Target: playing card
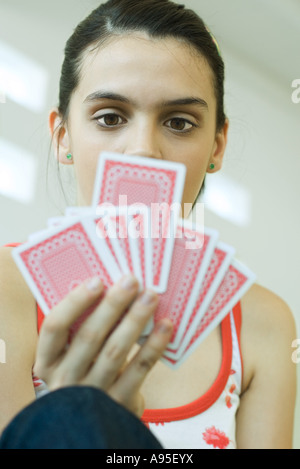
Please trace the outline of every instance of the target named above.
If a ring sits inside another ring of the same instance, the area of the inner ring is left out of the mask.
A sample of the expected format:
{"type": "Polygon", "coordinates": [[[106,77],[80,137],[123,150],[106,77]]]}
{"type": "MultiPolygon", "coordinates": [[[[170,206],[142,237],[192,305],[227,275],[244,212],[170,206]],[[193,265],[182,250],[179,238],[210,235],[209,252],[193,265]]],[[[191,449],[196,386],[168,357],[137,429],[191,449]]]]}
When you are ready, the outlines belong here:
{"type": "Polygon", "coordinates": [[[108,229],[107,234],[116,253],[118,257],[123,258],[130,271],[135,275],[143,288],[152,288],[153,282],[152,257],[151,225],[150,222],[150,211],[147,207],[131,205],[133,206],[114,207],[110,208],[104,207],[103,210],[100,205],[97,212],[100,214],[102,210],[106,212],[108,221],[107,225],[108,229]]]}
{"type": "MultiPolygon", "coordinates": [[[[114,207],[114,210],[109,210],[108,221],[108,235],[116,254],[120,246],[121,251],[118,256],[123,256],[130,270],[139,281],[140,285],[140,291],[147,288],[151,288],[153,283],[152,266],[152,248],[150,224],[150,210],[146,207],[137,207],[133,205],[132,206],[114,207]]],[[[143,332],[143,336],[147,336],[153,328],[153,319],[151,318],[143,332]]]]}
{"type": "MultiPolygon", "coordinates": [[[[159,293],[159,304],[154,316],[143,332],[140,343],[151,333],[155,324],[165,317],[172,320],[174,328],[171,340],[161,360],[172,368],[177,369],[233,308],[255,281],[255,275],[245,266],[234,258],[235,249],[218,240],[218,232],[179,218],[185,179],[186,169],[184,165],[155,159],[104,152],[100,155],[94,188],[93,203],[91,207],[67,207],[64,217],[55,217],[48,220],[48,228],[31,235],[28,242],[13,251],[14,258],[45,315],[74,288],[89,278],[99,276],[104,283],[105,291],[126,274],[133,273],[140,283],[140,290],[150,288],[159,293]]],[[[93,311],[94,306],[76,323],[71,332],[75,333],[85,317],[93,311]]]]}
{"type": "Polygon", "coordinates": [[[59,216],[55,217],[52,217],[47,220],[47,226],[49,229],[54,228],[61,226],[66,222],[66,218],[63,216],[59,216]]]}
{"type": "Polygon", "coordinates": [[[180,359],[172,358],[164,356],[162,360],[171,367],[178,368],[211,332],[215,328],[220,324],[225,317],[240,300],[256,280],[255,274],[238,260],[233,259],[214,297],[197,326],[196,330],[182,354],[180,359]]]}
{"type": "Polygon", "coordinates": [[[65,217],[52,218],[48,220],[48,226],[62,226],[71,219],[75,217],[82,219],[87,219],[92,218],[94,221],[97,237],[101,238],[106,244],[119,268],[124,274],[128,274],[131,272],[117,240],[113,242],[108,232],[108,226],[109,220],[108,213],[115,213],[116,207],[110,206],[112,207],[100,207],[101,210],[96,210],[91,207],[67,207],[65,211],[65,217]]]}
{"type": "Polygon", "coordinates": [[[117,206],[127,206],[135,204],[140,204],[151,208],[151,231],[153,251],[153,287],[160,293],[166,291],[174,244],[175,233],[180,210],[185,179],[186,169],[182,164],[149,158],[110,153],[104,153],[100,155],[94,189],[93,202],[94,208],[102,204],[107,203],[117,206]]]}
{"type": "Polygon", "coordinates": [[[95,210],[91,207],[67,207],[65,211],[65,216],[60,216],[52,217],[47,220],[47,224],[48,228],[54,228],[62,226],[66,223],[72,218],[82,216],[91,216],[95,214],[95,210]]]}
{"type": "Polygon", "coordinates": [[[48,227],[62,226],[71,217],[83,217],[92,216],[97,213],[95,221],[97,225],[97,234],[105,239],[107,244],[120,268],[124,274],[133,273],[144,288],[153,288],[152,253],[151,229],[149,208],[142,206],[119,207],[109,204],[105,204],[98,207],[96,211],[90,207],[67,207],[65,211],[65,217],[56,217],[48,219],[48,227]]]}
{"type": "Polygon", "coordinates": [[[173,324],[173,335],[168,346],[169,349],[176,349],[180,343],[182,335],[184,332],[190,316],[192,312],[207,269],[209,265],[218,237],[217,231],[209,229],[203,229],[190,222],[181,219],[178,224],[176,235],[169,281],[167,291],[160,295],[160,300],[158,308],[154,316],[154,324],[164,318],[170,318],[173,324]]]}
{"type": "Polygon", "coordinates": [[[235,249],[232,247],[222,242],[218,241],[218,242],[214,249],[209,265],[206,270],[203,280],[198,290],[191,314],[190,313],[186,319],[186,324],[184,332],[181,336],[180,343],[175,347],[170,347],[165,351],[165,355],[173,359],[179,359],[196,330],[197,327],[201,319],[210,305],[228,269],[235,253],[235,249]]]}
{"type": "Polygon", "coordinates": [[[49,229],[44,229],[37,232],[31,233],[28,237],[28,242],[38,240],[42,236],[48,235],[48,234],[51,230],[51,228],[47,228],[49,229]]]}
{"type": "Polygon", "coordinates": [[[13,250],[13,257],[38,303],[42,309],[45,315],[55,306],[74,288],[88,279],[96,276],[100,277],[106,289],[119,280],[122,274],[104,243],[96,242],[96,234],[91,220],[74,219],[63,226],[41,235],[39,241],[36,237],[33,241],[24,244],[13,250]]]}
{"type": "Polygon", "coordinates": [[[129,233],[129,237],[132,256],[135,272],[138,272],[140,276],[142,285],[144,289],[154,289],[153,276],[153,254],[151,234],[151,213],[149,208],[145,207],[136,207],[132,206],[128,208],[132,212],[130,218],[129,233]]]}
{"type": "Polygon", "coordinates": [[[94,208],[93,208],[90,206],[73,206],[69,207],[66,207],[65,212],[65,217],[76,217],[86,215],[92,215],[97,214],[97,213],[94,208]]]}
{"type": "Polygon", "coordinates": [[[114,231],[116,222],[114,223],[115,218],[117,219],[116,211],[114,209],[113,212],[105,210],[102,214],[99,214],[94,217],[94,221],[96,225],[96,229],[97,237],[104,239],[108,247],[114,258],[118,264],[122,272],[125,274],[133,273],[133,269],[132,269],[130,253],[127,258],[128,251],[124,252],[120,243],[118,233],[114,231]]]}

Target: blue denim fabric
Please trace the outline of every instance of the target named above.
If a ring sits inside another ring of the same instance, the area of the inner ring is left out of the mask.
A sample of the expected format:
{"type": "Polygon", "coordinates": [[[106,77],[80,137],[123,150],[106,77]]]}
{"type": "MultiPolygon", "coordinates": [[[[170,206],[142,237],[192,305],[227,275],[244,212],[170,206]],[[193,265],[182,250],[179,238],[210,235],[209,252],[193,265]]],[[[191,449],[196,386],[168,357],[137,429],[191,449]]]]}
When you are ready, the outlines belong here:
{"type": "Polygon", "coordinates": [[[16,416],[4,431],[0,440],[0,449],[162,449],[161,445],[141,421],[134,415],[112,400],[104,393],[94,388],[77,386],[62,389],[48,394],[33,403],[16,416]]]}

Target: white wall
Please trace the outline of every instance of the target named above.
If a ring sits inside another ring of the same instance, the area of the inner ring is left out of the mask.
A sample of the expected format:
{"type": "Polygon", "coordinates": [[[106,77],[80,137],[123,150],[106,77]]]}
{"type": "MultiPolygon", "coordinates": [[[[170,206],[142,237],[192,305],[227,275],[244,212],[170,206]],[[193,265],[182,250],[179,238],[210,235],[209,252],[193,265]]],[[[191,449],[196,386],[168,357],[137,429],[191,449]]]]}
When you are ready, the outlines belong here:
{"type": "MultiPolygon", "coordinates": [[[[227,66],[226,96],[226,110],[231,122],[229,146],[223,171],[219,179],[208,178],[207,192],[217,184],[223,191],[224,197],[231,194],[224,184],[228,181],[246,199],[242,214],[250,215],[243,225],[221,217],[207,207],[205,223],[220,230],[222,239],[237,248],[238,256],[257,273],[259,282],[279,295],[291,306],[299,328],[300,324],[300,303],[298,292],[300,273],[300,251],[298,245],[300,229],[299,213],[300,135],[299,128],[300,106],[291,102],[291,82],[300,76],[299,36],[300,6],[297,0],[228,0],[224,2],[220,0],[191,0],[184,3],[198,10],[219,40],[227,66]]],[[[18,146],[32,155],[37,171],[34,197],[32,201],[25,203],[0,194],[0,244],[15,241],[24,241],[30,233],[44,227],[48,217],[59,213],[58,205],[63,209],[55,172],[50,173],[50,195],[46,191],[45,178],[49,141],[47,126],[47,113],[51,106],[57,104],[58,83],[64,44],[79,20],[100,3],[96,1],[69,0],[46,2],[35,0],[0,0],[0,42],[8,44],[41,66],[48,74],[48,84],[45,104],[41,112],[31,111],[17,104],[7,97],[6,103],[0,104],[0,137],[18,146]]],[[[300,409],[298,405],[296,415],[295,447],[300,449],[300,409]]],[[[25,167],[19,166],[19,174],[25,174],[25,167]]]]}

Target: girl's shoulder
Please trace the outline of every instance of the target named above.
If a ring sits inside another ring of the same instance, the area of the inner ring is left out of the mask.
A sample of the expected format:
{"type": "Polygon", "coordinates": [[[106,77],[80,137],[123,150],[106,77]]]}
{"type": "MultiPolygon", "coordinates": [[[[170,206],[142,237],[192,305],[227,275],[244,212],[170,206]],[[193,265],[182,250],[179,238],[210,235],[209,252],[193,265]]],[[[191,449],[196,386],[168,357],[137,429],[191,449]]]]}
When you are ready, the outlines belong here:
{"type": "Polygon", "coordinates": [[[29,335],[34,337],[36,330],[36,303],[34,298],[15,262],[12,256],[13,247],[0,247],[0,318],[2,335],[5,331],[9,334],[13,330],[20,330],[24,326],[29,335]],[[31,332],[31,328],[35,329],[31,332]]]}
{"type": "Polygon", "coordinates": [[[283,324],[286,328],[289,326],[293,328],[294,326],[294,319],[292,311],[286,302],[279,296],[270,290],[258,284],[254,284],[244,296],[241,301],[243,314],[243,320],[250,329],[254,328],[257,331],[273,333],[279,330],[283,324]]]}
{"type": "Polygon", "coordinates": [[[8,292],[13,289],[15,292],[14,299],[17,300],[17,289],[20,289],[21,294],[25,286],[25,283],[21,276],[12,256],[13,246],[0,246],[0,289],[6,288],[4,289],[8,292]]]}
{"type": "Polygon", "coordinates": [[[254,375],[259,367],[263,367],[272,366],[277,359],[284,356],[288,360],[292,353],[292,343],[296,336],[296,329],[294,316],[288,304],[278,295],[266,288],[258,284],[254,284],[250,290],[245,294],[241,302],[242,312],[242,319],[241,342],[245,373],[244,380],[245,380],[244,389],[250,384],[254,375]]]}
{"type": "MultiPolygon", "coordinates": [[[[13,292],[11,300],[15,302],[23,301],[24,297],[27,297],[27,300],[33,301],[33,297],[28,288],[25,281],[18,268],[13,258],[12,253],[14,247],[10,246],[2,246],[0,249],[0,288],[2,293],[6,293],[13,292]],[[22,297],[22,300],[19,299],[22,297]]],[[[8,298],[9,295],[4,295],[8,298]]],[[[1,296],[2,300],[3,298],[2,294],[1,296]]]]}

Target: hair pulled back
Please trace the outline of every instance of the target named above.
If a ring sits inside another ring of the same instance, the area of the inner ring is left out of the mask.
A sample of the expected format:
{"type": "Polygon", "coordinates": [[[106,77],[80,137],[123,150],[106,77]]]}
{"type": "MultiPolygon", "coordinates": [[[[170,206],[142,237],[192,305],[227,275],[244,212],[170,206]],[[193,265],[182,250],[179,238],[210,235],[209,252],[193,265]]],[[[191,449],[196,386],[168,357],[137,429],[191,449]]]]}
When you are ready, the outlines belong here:
{"type": "Polygon", "coordinates": [[[224,63],[214,39],[203,21],[195,12],[169,0],[109,0],[98,7],[84,20],[79,24],[67,42],[65,49],[65,56],[61,73],[58,107],[63,123],[67,120],[71,96],[79,84],[81,71],[85,52],[90,48],[96,48],[115,35],[120,35],[132,32],[146,32],[150,38],[162,39],[167,38],[175,38],[193,47],[206,59],[213,73],[214,81],[213,85],[217,104],[216,127],[217,131],[223,128],[226,118],[224,110],[224,63]]]}

